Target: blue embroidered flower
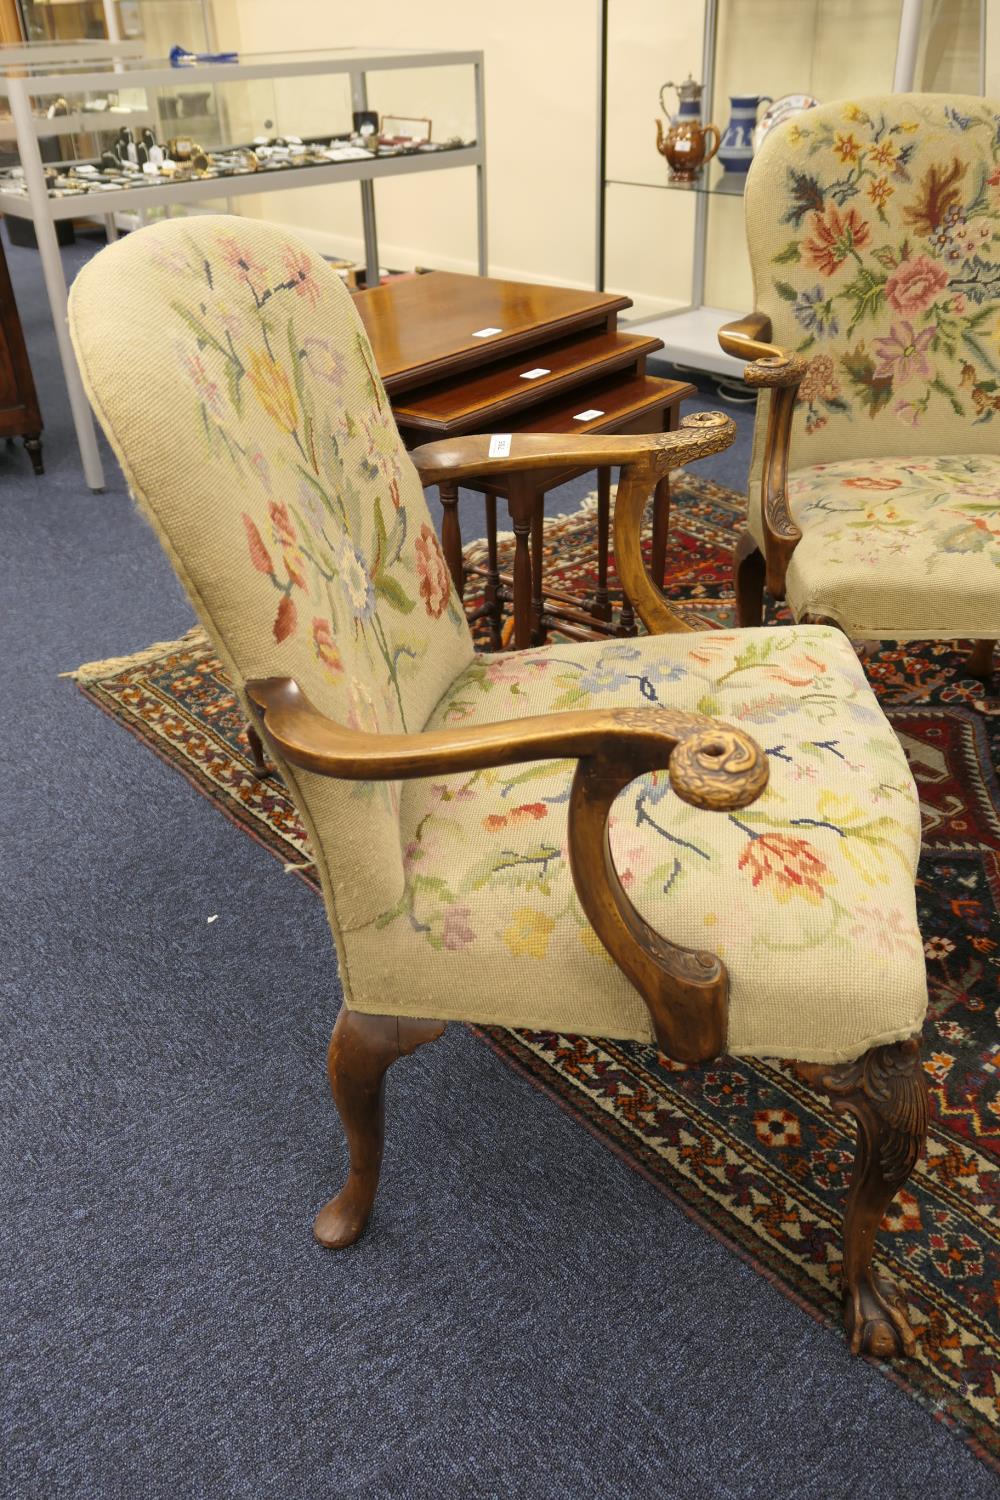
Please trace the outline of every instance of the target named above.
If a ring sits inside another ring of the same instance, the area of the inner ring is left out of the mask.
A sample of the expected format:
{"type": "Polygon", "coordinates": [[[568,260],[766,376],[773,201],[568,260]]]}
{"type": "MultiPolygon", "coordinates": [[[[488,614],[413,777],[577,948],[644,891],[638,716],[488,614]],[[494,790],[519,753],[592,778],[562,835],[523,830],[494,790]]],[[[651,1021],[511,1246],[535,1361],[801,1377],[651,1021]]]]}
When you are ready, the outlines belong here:
{"type": "Polygon", "coordinates": [[[823,289],[818,284],[811,289],[801,291],[796,298],[793,308],[793,313],[804,329],[818,337],[835,337],[839,331],[839,325],[833,310],[832,300],[824,297],[823,289]]]}

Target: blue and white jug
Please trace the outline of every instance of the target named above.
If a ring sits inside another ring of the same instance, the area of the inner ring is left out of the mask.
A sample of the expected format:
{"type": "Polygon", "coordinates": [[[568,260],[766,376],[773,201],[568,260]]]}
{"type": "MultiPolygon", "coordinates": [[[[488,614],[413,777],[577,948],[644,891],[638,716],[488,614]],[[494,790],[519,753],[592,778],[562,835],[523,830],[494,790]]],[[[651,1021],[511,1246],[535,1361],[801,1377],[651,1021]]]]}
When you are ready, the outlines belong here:
{"type": "Polygon", "coordinates": [[[753,136],[757,122],[757,112],[760,104],[774,102],[767,96],[730,96],[731,116],[719,149],[718,158],[727,171],[745,174],[748,170],[754,154],[753,136]]]}

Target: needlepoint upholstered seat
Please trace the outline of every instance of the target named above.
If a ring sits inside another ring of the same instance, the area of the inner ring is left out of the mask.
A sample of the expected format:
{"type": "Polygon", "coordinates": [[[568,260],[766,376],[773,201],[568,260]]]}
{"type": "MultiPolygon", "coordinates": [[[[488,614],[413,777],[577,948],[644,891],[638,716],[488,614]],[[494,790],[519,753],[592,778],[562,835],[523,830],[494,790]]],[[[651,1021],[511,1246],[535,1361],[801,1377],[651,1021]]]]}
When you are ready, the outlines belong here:
{"type": "Polygon", "coordinates": [[[345,1000],[330,1043],[330,1080],[351,1148],[348,1184],[317,1216],[317,1238],[341,1247],[362,1233],[379,1180],[382,1080],[388,1065],[457,1019],[644,1039],[681,1061],[707,1061],[723,1051],[795,1058],[858,1121],[864,1142],[845,1220],[846,1320],[853,1348],[888,1354],[913,1347],[901,1302],[871,1268],[874,1234],[888,1201],[913,1169],[927,1124],[918,1038],[927,997],[913,886],[920,814],[904,757],[844,636],[828,627],[689,633],[643,571],[638,535],[645,499],[671,465],[721,449],[733,438],[728,418],[704,413],[673,433],[639,437],[514,437],[509,457],[490,459],[488,438],[466,438],[405,454],[350,295],[317,256],[268,225],[207,217],[146,228],[102,252],[76,278],[69,321],[87,389],[140,507],[157,531],[247,711],[263,732],[309,834],[335,940],[345,1000]],[[651,637],[477,656],[422,495],[421,482],[567,465],[620,464],[615,551],[623,581],[651,637]]]}
{"type": "Polygon", "coordinates": [[[740,623],[759,622],[765,567],[768,590],[787,601],[797,619],[829,618],[853,636],[904,640],[972,637],[982,641],[977,670],[988,670],[992,640],[1000,631],[1000,104],[973,97],[901,95],[834,103],[801,114],[768,134],[749,176],[746,193],[747,238],[754,275],[756,312],[720,335],[729,352],[758,362],[747,366],[747,380],[774,392],[760,403],[751,471],[749,535],[738,553],[737,577],[740,623]]]}

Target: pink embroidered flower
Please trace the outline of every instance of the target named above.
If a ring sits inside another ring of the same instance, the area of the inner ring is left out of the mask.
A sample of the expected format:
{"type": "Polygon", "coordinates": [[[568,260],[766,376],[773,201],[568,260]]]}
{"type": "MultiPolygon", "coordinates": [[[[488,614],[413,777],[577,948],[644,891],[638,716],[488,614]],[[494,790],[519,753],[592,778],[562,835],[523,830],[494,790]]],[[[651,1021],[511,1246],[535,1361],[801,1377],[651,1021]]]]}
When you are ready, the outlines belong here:
{"type": "Polygon", "coordinates": [[[797,895],[814,905],[819,904],[825,896],[823,887],[835,878],[810,843],[806,840],[779,833],[759,835],[750,841],[739,860],[738,869],[750,871],[753,887],[769,881],[776,885],[775,895],[778,902],[785,903],[797,895]]]}
{"type": "Polygon", "coordinates": [[[297,611],[294,603],[289,595],[283,594],[279,603],[277,614],[272,628],[275,641],[280,644],[288,637],[293,634],[297,626],[297,611]]]}
{"type": "Polygon", "coordinates": [[[273,575],[274,571],[273,562],[256,525],[249,515],[242,513],[242,519],[247,535],[250,556],[252,564],[256,570],[268,575],[273,575]]]}
{"type": "Polygon", "coordinates": [[[885,476],[859,476],[843,480],[845,487],[849,487],[862,490],[877,491],[891,491],[901,486],[902,480],[885,476]]]}
{"type": "Polygon", "coordinates": [[[933,375],[932,367],[926,353],[936,334],[936,327],[932,326],[915,333],[911,323],[906,320],[892,326],[889,335],[873,340],[877,363],[875,371],[875,379],[892,378],[899,387],[916,378],[928,381],[933,375]]]}
{"type": "Polygon", "coordinates": [[[919,938],[910,919],[898,907],[888,908],[874,903],[860,905],[853,911],[850,929],[850,937],[854,942],[883,953],[902,952],[914,952],[919,946],[919,938]]]}
{"type": "Polygon", "coordinates": [[[312,263],[304,248],[289,245],[285,248],[283,260],[286,271],[296,295],[308,301],[310,306],[315,306],[320,297],[320,289],[315,280],[312,263]]]}
{"type": "Polygon", "coordinates": [[[294,524],[286,505],[282,502],[271,500],[268,506],[274,543],[281,548],[283,560],[291,581],[303,590],[307,588],[303,557],[300,549],[294,524]]]}
{"type": "Polygon", "coordinates": [[[218,242],[223,253],[223,259],[232,271],[252,285],[255,280],[263,283],[266,279],[265,269],[254,257],[252,253],[231,236],[221,236],[218,242]]]}
{"type": "Polygon", "coordinates": [[[466,906],[453,906],[445,914],[443,925],[442,940],[444,948],[449,951],[457,951],[467,946],[475,940],[475,933],[470,923],[471,916],[470,909],[466,906]]]}
{"type": "Polygon", "coordinates": [[[193,354],[186,356],[185,365],[188,374],[194,385],[199,398],[209,410],[218,416],[224,415],[225,406],[218,386],[211,378],[200,355],[193,354]]]}
{"type": "Polygon", "coordinates": [[[346,370],[343,355],[334,347],[329,339],[311,335],[303,339],[303,347],[310,370],[317,377],[323,380],[336,389],[340,388],[344,381],[346,370]]]}
{"type": "Polygon", "coordinates": [[[922,412],[918,405],[902,398],[894,404],[892,411],[898,420],[914,428],[918,426],[922,412]]]}
{"type": "Polygon", "coordinates": [[[313,619],[312,630],[313,645],[317,656],[323,667],[326,675],[332,678],[344,671],[343,663],[329,621],[320,617],[313,619]]]}
{"type": "Polygon", "coordinates": [[[812,238],[804,240],[803,245],[806,261],[828,276],[833,275],[848,255],[867,244],[870,239],[870,228],[853,207],[843,214],[833,204],[823,212],[813,212],[810,227],[812,238]]]}
{"type": "Polygon", "coordinates": [[[940,264],[921,254],[913,260],[903,262],[887,280],[885,288],[886,299],[897,313],[910,317],[930,306],[948,284],[948,274],[940,264]]]}
{"type": "Polygon", "coordinates": [[[544,803],[533,803],[529,804],[522,804],[514,808],[508,816],[511,823],[525,822],[533,820],[539,820],[547,816],[548,808],[544,803]]]}
{"type": "Polygon", "coordinates": [[[436,533],[427,523],[423,523],[415,544],[417,573],[419,582],[419,590],[429,616],[439,618],[447,607],[450,596],[450,577],[436,533]]]}

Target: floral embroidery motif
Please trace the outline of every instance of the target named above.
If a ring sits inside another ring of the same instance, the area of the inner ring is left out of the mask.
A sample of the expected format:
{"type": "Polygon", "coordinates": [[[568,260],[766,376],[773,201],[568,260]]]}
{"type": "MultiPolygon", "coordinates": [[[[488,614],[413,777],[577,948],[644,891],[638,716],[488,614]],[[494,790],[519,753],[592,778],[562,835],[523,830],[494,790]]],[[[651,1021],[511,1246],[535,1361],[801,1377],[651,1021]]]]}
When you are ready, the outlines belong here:
{"type": "Polygon", "coordinates": [[[427,708],[408,726],[406,710],[434,641],[457,671],[467,658],[468,631],[452,592],[446,565],[422,505],[405,504],[400,440],[365,340],[352,317],[322,286],[315,258],[302,246],[278,241],[264,250],[240,230],[196,239],[193,233],[169,255],[169,273],[177,283],[178,357],[198,409],[198,427],[210,461],[234,472],[241,489],[244,556],[251,570],[269,581],[277,597],[271,630],[276,646],[298,643],[333,695],[326,710],[366,730],[420,728],[427,708]]]}
{"type": "Polygon", "coordinates": [[[787,208],[782,221],[795,232],[773,256],[772,288],[780,302],[788,303],[798,332],[796,349],[811,358],[798,395],[809,436],[836,419],[884,419],[917,428],[936,406],[974,422],[991,421],[1000,409],[1000,344],[996,312],[1000,286],[1000,118],[988,104],[977,103],[967,113],[908,103],[902,117],[849,104],[804,115],[783,134],[796,156],[787,173],[787,208]]]}
{"type": "MultiPolygon", "coordinates": [[[[605,705],[665,703],[717,716],[751,729],[771,757],[771,784],[758,803],[722,818],[687,808],[671,794],[666,773],[646,775],[625,790],[611,813],[611,845],[620,880],[647,920],[679,942],[696,940],[727,958],[742,948],[787,954],[828,948],[830,962],[854,947],[882,956],[896,948],[920,957],[914,911],[906,912],[920,831],[915,792],[901,748],[874,703],[850,646],[838,633],[813,627],[772,630],[661,638],[477,657],[446,693],[427,727],[605,705]],[[675,923],[694,912],[700,924],[695,933],[677,936],[675,923]],[[719,911],[718,891],[740,892],[719,911]]],[[[439,951],[489,944],[517,963],[556,965],[569,950],[604,955],[577,902],[567,853],[566,808],[574,763],[563,761],[478,771],[434,784],[408,782],[401,803],[407,874],[404,896],[378,919],[399,940],[407,923],[416,941],[439,951]]]]}
{"type": "Polygon", "coordinates": [[[978,596],[987,600],[997,588],[996,570],[1000,567],[1000,460],[983,454],[912,459],[872,459],[815,465],[789,476],[788,491],[792,512],[804,535],[799,547],[816,556],[824,573],[839,565],[889,577],[904,563],[914,579],[940,574],[949,556],[963,554],[975,566],[964,570],[960,586],[964,601],[978,596]]]}

